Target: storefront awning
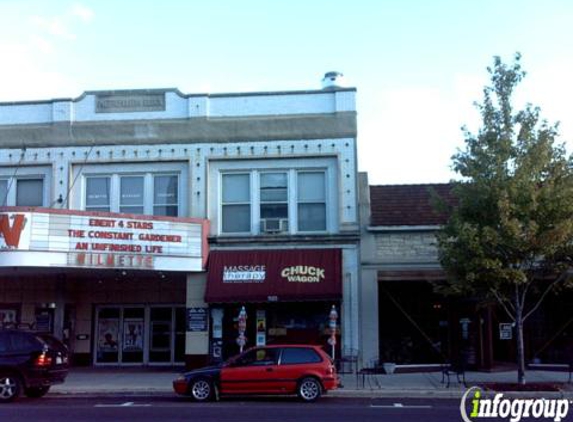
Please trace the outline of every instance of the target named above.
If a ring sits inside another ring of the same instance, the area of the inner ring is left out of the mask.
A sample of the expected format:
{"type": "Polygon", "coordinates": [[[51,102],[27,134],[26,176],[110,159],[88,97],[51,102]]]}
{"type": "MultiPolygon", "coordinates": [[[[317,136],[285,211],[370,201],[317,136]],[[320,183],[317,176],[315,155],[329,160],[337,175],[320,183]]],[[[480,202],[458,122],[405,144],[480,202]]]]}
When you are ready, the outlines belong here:
{"type": "Polygon", "coordinates": [[[342,283],[341,276],[342,254],[340,249],[298,249],[294,250],[252,250],[230,251],[211,251],[208,263],[208,277],[205,301],[209,303],[289,301],[326,300],[340,299],[342,295],[342,283]]]}

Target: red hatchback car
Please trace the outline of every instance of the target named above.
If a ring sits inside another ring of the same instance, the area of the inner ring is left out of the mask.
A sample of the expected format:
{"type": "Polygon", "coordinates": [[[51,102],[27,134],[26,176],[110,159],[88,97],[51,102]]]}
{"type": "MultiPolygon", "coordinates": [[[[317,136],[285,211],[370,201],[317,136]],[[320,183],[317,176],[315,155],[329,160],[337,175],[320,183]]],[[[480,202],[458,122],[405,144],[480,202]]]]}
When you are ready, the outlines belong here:
{"type": "Polygon", "coordinates": [[[311,402],[317,400],[322,393],[339,387],[340,381],[330,357],[318,346],[303,345],[274,345],[252,348],[218,366],[208,367],[186,372],[173,381],[173,387],[177,394],[190,396],[197,401],[206,401],[212,399],[217,395],[240,394],[296,394],[304,401],[311,402]]]}

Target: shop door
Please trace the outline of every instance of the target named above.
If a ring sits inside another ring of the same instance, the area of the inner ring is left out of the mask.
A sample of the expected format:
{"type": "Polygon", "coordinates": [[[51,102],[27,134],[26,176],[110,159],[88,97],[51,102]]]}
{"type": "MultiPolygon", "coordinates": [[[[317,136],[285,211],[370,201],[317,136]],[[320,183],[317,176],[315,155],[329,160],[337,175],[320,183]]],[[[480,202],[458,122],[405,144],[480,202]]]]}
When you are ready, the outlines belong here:
{"type": "Polygon", "coordinates": [[[150,338],[149,361],[151,363],[171,363],[173,358],[172,356],[173,350],[173,308],[169,307],[152,307],[150,310],[150,338]]]}
{"type": "Polygon", "coordinates": [[[97,309],[96,333],[97,339],[95,358],[95,364],[115,364],[140,365],[145,362],[145,340],[144,336],[145,330],[145,307],[107,307],[97,309]]]}
{"type": "Polygon", "coordinates": [[[120,362],[118,345],[119,337],[120,318],[121,308],[101,308],[96,311],[97,316],[96,321],[96,337],[97,341],[95,345],[96,351],[94,359],[96,364],[117,364],[120,362]]]}
{"type": "Polygon", "coordinates": [[[132,364],[140,364],[144,362],[144,343],[145,309],[142,307],[138,307],[134,308],[123,308],[123,320],[121,334],[122,341],[121,358],[121,363],[132,364]]]}

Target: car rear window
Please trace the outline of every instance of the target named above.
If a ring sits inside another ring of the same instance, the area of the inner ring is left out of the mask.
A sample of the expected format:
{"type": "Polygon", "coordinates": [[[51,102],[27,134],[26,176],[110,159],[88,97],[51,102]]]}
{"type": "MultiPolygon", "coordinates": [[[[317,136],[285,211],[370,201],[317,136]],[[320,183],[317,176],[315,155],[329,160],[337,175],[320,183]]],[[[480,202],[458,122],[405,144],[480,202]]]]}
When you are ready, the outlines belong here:
{"type": "Polygon", "coordinates": [[[10,339],[9,341],[9,333],[4,332],[0,332],[0,353],[9,351],[10,347],[9,346],[10,339]]]}
{"type": "Polygon", "coordinates": [[[41,334],[36,336],[38,338],[49,346],[50,348],[55,349],[65,349],[66,347],[63,343],[56,338],[49,335],[45,335],[41,334]]]}
{"type": "Polygon", "coordinates": [[[314,349],[310,348],[284,348],[281,359],[281,364],[290,364],[313,363],[318,363],[322,361],[321,357],[314,349]]]}
{"type": "Polygon", "coordinates": [[[42,343],[37,339],[33,336],[25,333],[12,332],[10,336],[11,340],[11,349],[17,351],[29,351],[34,350],[41,349],[42,343]]]}

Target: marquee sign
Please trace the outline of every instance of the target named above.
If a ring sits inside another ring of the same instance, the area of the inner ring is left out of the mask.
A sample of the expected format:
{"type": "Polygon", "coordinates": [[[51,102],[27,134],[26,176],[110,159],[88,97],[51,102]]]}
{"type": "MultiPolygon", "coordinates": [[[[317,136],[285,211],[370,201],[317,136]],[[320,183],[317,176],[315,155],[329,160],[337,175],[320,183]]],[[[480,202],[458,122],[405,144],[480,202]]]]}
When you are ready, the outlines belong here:
{"type": "Polygon", "coordinates": [[[141,216],[110,213],[93,213],[78,211],[65,211],[46,209],[3,208],[0,212],[0,266],[22,266],[149,269],[171,271],[201,271],[207,254],[206,238],[208,229],[208,221],[199,219],[141,216]]]}

